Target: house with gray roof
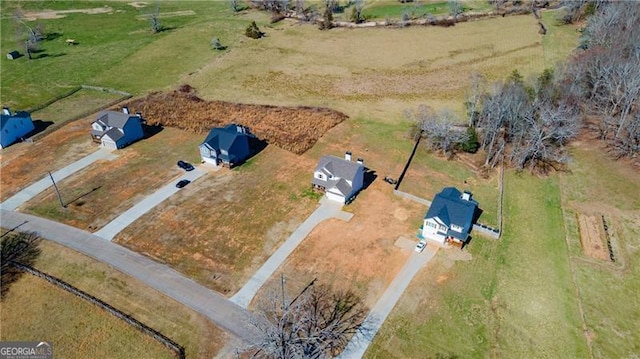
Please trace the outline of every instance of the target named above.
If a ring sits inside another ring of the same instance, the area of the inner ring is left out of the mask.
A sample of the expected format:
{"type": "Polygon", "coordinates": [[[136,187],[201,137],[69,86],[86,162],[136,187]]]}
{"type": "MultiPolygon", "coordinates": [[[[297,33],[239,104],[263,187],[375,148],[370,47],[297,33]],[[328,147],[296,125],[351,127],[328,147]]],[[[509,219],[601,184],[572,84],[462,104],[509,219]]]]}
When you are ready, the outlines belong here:
{"type": "Polygon", "coordinates": [[[122,112],[114,111],[103,111],[99,113],[96,119],[92,124],[92,129],[90,133],[94,141],[101,144],[101,146],[111,149],[120,149],[144,137],[142,125],[143,121],[140,114],[130,115],[128,108],[124,107],[122,112]]]}
{"type": "Polygon", "coordinates": [[[457,189],[453,187],[447,187],[435,196],[429,209],[424,218],[424,221],[420,235],[424,238],[436,241],[441,244],[450,243],[466,244],[469,238],[469,234],[473,226],[479,203],[471,198],[471,193],[467,192],[461,192],[457,189]]]}
{"type": "Polygon", "coordinates": [[[29,113],[23,111],[12,114],[9,108],[4,107],[0,119],[0,148],[4,148],[14,143],[28,134],[33,131],[35,127],[29,113]]]}
{"type": "Polygon", "coordinates": [[[316,189],[323,191],[328,199],[342,203],[347,203],[361,190],[364,184],[364,179],[365,167],[362,159],[359,159],[355,162],[351,160],[352,152],[346,152],[344,158],[328,155],[322,157],[315,168],[312,181],[312,186],[316,189]]]}
{"type": "Polygon", "coordinates": [[[203,142],[199,147],[200,152],[203,162],[215,165],[220,165],[232,167],[241,163],[251,155],[250,140],[255,137],[247,127],[235,124],[230,124],[225,127],[213,128],[203,142]]]}

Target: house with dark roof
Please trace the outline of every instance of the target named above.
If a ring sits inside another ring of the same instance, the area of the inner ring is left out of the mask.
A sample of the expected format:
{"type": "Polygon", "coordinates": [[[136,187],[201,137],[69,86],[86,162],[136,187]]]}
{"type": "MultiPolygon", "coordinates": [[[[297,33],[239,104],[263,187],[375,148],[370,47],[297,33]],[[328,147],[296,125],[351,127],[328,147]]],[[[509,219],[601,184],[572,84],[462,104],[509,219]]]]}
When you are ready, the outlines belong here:
{"type": "Polygon", "coordinates": [[[217,128],[213,128],[199,148],[203,162],[215,165],[222,165],[230,167],[241,163],[249,157],[251,153],[250,144],[250,139],[255,138],[250,132],[248,128],[237,124],[230,124],[225,127],[217,128]]]}
{"type": "Polygon", "coordinates": [[[0,148],[4,148],[14,143],[28,134],[33,131],[35,127],[29,113],[23,111],[12,114],[9,108],[4,107],[0,119],[0,148]]]}
{"type": "Polygon", "coordinates": [[[442,244],[449,243],[466,243],[469,238],[469,234],[473,226],[479,203],[471,198],[471,193],[467,192],[461,192],[457,189],[453,187],[446,187],[439,193],[434,198],[430,207],[424,218],[421,234],[424,238],[436,241],[442,244]]]}
{"type": "Polygon", "coordinates": [[[140,114],[131,115],[125,106],[121,112],[115,111],[104,111],[99,113],[96,119],[92,124],[92,129],[90,133],[94,142],[100,143],[102,147],[113,149],[120,149],[144,137],[142,125],[143,121],[140,114]]]}
{"type": "Polygon", "coordinates": [[[315,168],[312,181],[312,186],[316,189],[323,191],[328,199],[342,203],[347,203],[362,189],[364,182],[365,167],[362,159],[358,158],[355,162],[351,160],[352,152],[346,152],[344,158],[328,155],[322,157],[315,168]]]}

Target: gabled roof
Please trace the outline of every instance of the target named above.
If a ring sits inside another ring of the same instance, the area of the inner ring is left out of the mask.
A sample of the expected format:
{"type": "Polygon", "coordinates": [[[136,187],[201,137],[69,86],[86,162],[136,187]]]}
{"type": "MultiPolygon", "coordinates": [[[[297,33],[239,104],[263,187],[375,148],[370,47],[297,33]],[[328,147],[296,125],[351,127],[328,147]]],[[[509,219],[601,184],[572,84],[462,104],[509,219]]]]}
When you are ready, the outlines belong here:
{"type": "Polygon", "coordinates": [[[31,122],[31,118],[29,112],[21,111],[11,115],[0,114],[0,131],[3,130],[8,123],[15,119],[16,120],[23,119],[27,119],[31,122]]]}
{"type": "Polygon", "coordinates": [[[333,156],[329,155],[324,155],[319,161],[314,171],[322,171],[326,173],[330,174],[336,177],[350,181],[353,181],[360,167],[364,168],[364,165],[333,156]]]}
{"type": "Polygon", "coordinates": [[[104,133],[103,137],[108,137],[115,142],[116,142],[124,136],[123,132],[117,128],[111,128],[104,133]]]}
{"type": "Polygon", "coordinates": [[[234,124],[230,124],[223,128],[213,128],[205,139],[202,145],[206,145],[216,150],[224,150],[228,152],[228,155],[218,154],[222,159],[231,162],[235,162],[237,156],[229,151],[237,142],[244,143],[248,146],[248,141],[249,137],[254,137],[250,133],[238,131],[238,126],[234,124]]]}
{"type": "Polygon", "coordinates": [[[113,127],[122,129],[130,118],[138,118],[137,116],[116,111],[103,111],[98,114],[98,116],[95,122],[105,125],[109,127],[113,127]]]}
{"type": "Polygon", "coordinates": [[[426,219],[433,218],[438,218],[449,228],[448,235],[465,240],[472,227],[475,213],[478,203],[474,200],[470,199],[468,200],[462,199],[462,193],[454,187],[447,187],[435,196],[429,209],[424,218],[426,219]],[[450,229],[452,224],[462,227],[462,233],[450,229]]]}

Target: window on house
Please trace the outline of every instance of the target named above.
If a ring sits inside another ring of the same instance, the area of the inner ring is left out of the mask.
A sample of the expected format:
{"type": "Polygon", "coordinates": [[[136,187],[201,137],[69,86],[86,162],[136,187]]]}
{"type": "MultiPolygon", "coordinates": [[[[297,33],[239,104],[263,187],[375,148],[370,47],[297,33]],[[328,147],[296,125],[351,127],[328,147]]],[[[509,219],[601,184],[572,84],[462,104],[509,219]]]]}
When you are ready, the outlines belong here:
{"type": "Polygon", "coordinates": [[[455,231],[460,232],[462,231],[462,227],[461,227],[457,225],[453,225],[452,223],[451,228],[451,229],[455,231]]]}
{"type": "Polygon", "coordinates": [[[439,231],[443,231],[443,232],[447,230],[447,228],[445,226],[441,225],[439,225],[439,231]]]}
{"type": "Polygon", "coordinates": [[[436,224],[432,222],[428,221],[427,222],[427,226],[432,228],[436,228],[436,224]]]}
{"type": "Polygon", "coordinates": [[[324,178],[325,177],[321,174],[317,174],[317,178],[323,180],[324,178]]]}

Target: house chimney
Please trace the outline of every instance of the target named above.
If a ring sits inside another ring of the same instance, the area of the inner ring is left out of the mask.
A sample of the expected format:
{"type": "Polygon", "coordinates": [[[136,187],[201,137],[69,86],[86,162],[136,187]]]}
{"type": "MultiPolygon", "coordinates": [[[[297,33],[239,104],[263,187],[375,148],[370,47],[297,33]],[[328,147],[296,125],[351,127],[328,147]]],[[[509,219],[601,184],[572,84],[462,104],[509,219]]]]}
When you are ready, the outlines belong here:
{"type": "Polygon", "coordinates": [[[243,126],[241,125],[236,124],[236,129],[238,133],[243,133],[245,132],[243,126]]]}
{"type": "Polygon", "coordinates": [[[136,117],[141,118],[142,118],[141,113],[142,112],[136,112],[135,115],[136,117]]]}
{"type": "Polygon", "coordinates": [[[357,158],[357,163],[361,165],[363,165],[363,159],[361,158],[357,158]]]}
{"type": "Polygon", "coordinates": [[[11,114],[11,113],[8,107],[3,107],[3,114],[6,115],[10,116],[11,114]]]}
{"type": "Polygon", "coordinates": [[[464,200],[469,201],[471,200],[471,193],[467,191],[464,191],[462,194],[461,198],[464,200]]]}
{"type": "Polygon", "coordinates": [[[122,112],[126,114],[130,114],[128,107],[124,106],[123,108],[122,106],[122,112]]]}
{"type": "Polygon", "coordinates": [[[352,153],[350,151],[346,151],[348,152],[345,152],[345,156],[344,159],[348,161],[352,161],[351,160],[352,153]]]}

